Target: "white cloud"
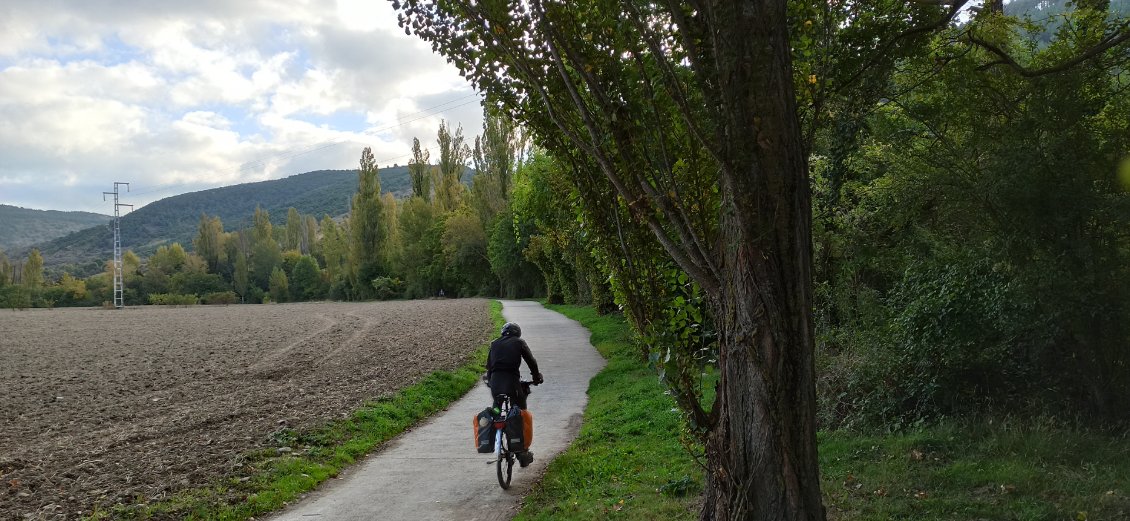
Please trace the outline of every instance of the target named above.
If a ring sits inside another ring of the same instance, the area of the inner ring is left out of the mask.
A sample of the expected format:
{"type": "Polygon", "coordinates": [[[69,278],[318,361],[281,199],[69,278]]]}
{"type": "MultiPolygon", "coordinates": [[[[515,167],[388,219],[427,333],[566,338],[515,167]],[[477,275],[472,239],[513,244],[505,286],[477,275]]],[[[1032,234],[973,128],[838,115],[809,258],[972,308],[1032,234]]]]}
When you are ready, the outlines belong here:
{"type": "Polygon", "coordinates": [[[98,193],[116,181],[133,182],[133,203],[140,205],[181,191],[289,175],[315,169],[356,167],[362,146],[371,146],[380,164],[406,163],[413,135],[432,148],[440,118],[462,123],[469,142],[482,124],[479,108],[468,84],[424,43],[403,34],[387,1],[339,0],[335,3],[274,0],[243,1],[205,0],[200,2],[119,0],[0,2],[0,202],[28,207],[106,211],[98,193]]]}

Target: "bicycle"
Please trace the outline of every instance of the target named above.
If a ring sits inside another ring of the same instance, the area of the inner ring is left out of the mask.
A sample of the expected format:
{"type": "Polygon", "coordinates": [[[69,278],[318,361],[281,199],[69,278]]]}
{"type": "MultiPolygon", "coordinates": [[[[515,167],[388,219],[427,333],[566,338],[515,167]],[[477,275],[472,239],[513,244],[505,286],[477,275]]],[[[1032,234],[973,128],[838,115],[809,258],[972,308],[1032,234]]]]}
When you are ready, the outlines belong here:
{"type": "MultiPolygon", "coordinates": [[[[513,466],[518,457],[516,452],[510,450],[505,431],[512,406],[510,397],[505,394],[495,395],[495,404],[493,410],[494,444],[494,458],[486,464],[495,464],[498,481],[502,489],[506,490],[510,487],[513,466]]],[[[528,397],[531,385],[538,385],[529,381],[519,381],[528,397]]]]}

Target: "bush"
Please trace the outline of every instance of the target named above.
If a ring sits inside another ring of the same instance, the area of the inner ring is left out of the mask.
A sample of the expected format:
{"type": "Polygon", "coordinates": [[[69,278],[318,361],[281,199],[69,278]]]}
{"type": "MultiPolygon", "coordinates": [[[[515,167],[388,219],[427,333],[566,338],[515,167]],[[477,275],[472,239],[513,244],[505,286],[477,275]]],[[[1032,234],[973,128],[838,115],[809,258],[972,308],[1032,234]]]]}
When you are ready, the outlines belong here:
{"type": "Polygon", "coordinates": [[[882,426],[896,431],[921,421],[998,409],[1028,408],[1036,401],[1056,398],[1047,389],[1055,385],[1055,375],[1041,370],[1038,361],[1053,336],[1012,272],[1004,264],[970,254],[958,254],[910,263],[883,303],[882,316],[868,327],[852,326],[821,331],[817,358],[820,426],[824,427],[882,426]]]}
{"type": "Polygon", "coordinates": [[[149,303],[153,305],[162,305],[185,306],[194,305],[198,304],[198,297],[194,294],[154,293],[149,295],[149,303]]]}
{"type": "Polygon", "coordinates": [[[398,278],[382,277],[378,277],[371,282],[374,292],[374,296],[379,300],[387,300],[400,297],[403,293],[404,285],[402,281],[398,278]]]}
{"type": "Polygon", "coordinates": [[[0,288],[0,306],[12,309],[25,309],[32,306],[32,296],[31,291],[21,285],[8,285],[0,288]]]}
{"type": "Polygon", "coordinates": [[[232,291],[223,291],[221,292],[215,292],[206,294],[202,299],[202,303],[210,305],[226,305],[238,303],[239,299],[238,295],[232,291]]]}

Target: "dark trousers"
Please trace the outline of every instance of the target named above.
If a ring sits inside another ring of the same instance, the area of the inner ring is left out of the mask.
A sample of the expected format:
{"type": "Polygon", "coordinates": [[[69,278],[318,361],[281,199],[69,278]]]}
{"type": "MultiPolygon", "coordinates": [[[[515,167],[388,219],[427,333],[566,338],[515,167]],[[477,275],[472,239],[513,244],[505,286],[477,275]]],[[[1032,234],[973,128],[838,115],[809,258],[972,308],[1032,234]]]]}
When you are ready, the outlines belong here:
{"type": "Polygon", "coordinates": [[[497,400],[497,396],[501,394],[505,394],[509,396],[512,404],[523,409],[527,409],[526,399],[527,397],[520,382],[520,376],[501,372],[494,372],[491,376],[489,384],[492,394],[497,400]]]}

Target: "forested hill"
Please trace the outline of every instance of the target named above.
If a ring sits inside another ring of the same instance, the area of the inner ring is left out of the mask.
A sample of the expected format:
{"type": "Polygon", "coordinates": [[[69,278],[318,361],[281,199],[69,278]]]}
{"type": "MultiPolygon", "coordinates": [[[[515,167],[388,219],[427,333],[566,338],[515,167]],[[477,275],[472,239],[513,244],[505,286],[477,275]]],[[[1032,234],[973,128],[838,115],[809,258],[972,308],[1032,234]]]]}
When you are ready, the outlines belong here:
{"type": "Polygon", "coordinates": [[[86,212],[67,212],[51,210],[38,210],[0,204],[0,250],[7,252],[23,249],[33,244],[54,239],[72,232],[103,224],[110,220],[109,216],[86,212]]]}
{"type": "MultiPolygon", "coordinates": [[[[149,255],[161,245],[177,241],[189,250],[202,213],[219,217],[228,231],[250,226],[252,216],[257,205],[267,210],[275,224],[284,224],[288,208],[293,207],[303,214],[339,216],[348,212],[350,201],[357,187],[357,170],[323,170],[300,174],[281,179],[236,185],[183,194],[156,201],[122,216],[122,249],[131,249],[143,256],[149,255]]],[[[101,225],[36,245],[44,256],[46,267],[69,265],[72,273],[87,274],[99,271],[101,263],[112,255],[112,228],[101,225]]],[[[380,169],[382,191],[401,197],[410,195],[412,189],[406,166],[380,169]]],[[[464,175],[465,182],[472,176],[464,175]]],[[[128,194],[122,199],[128,203],[128,194]]]]}

